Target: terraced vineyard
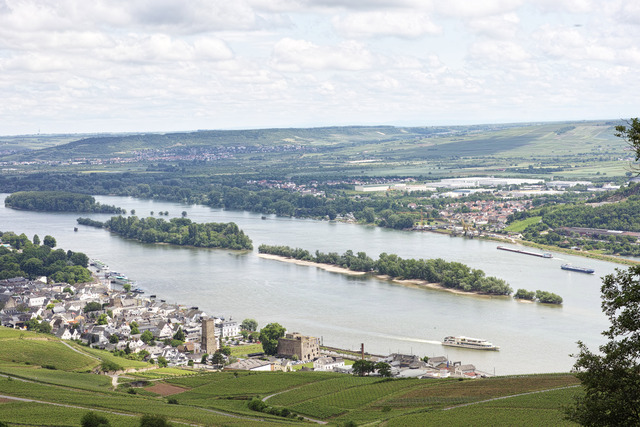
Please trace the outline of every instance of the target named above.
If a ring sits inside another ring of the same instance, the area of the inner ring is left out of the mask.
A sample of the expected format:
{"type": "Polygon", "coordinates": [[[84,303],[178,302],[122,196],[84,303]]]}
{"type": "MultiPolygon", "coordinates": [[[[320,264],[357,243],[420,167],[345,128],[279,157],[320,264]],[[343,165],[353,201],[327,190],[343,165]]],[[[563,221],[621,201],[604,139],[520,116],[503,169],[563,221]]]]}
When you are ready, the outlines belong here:
{"type": "Polygon", "coordinates": [[[124,366],[128,361],[109,353],[80,347],[75,351],[52,336],[0,328],[0,395],[12,397],[0,400],[0,421],[36,425],[79,425],[81,417],[91,410],[104,414],[114,426],[139,426],[139,417],[145,414],[161,415],[172,421],[200,425],[214,425],[251,426],[264,423],[271,425],[309,425],[302,416],[339,426],[351,421],[357,425],[371,423],[388,426],[437,425],[570,425],[564,420],[562,409],[580,390],[577,379],[571,374],[540,375],[473,380],[443,380],[387,379],[318,372],[202,372],[171,368],[146,370],[127,374],[128,379],[121,378],[121,386],[114,388],[108,376],[87,372],[99,367],[103,360],[111,360],[124,366]],[[275,412],[292,414],[287,417],[251,410],[248,403],[255,398],[262,400],[275,412]],[[131,387],[131,378],[147,380],[145,387],[131,387]]]}

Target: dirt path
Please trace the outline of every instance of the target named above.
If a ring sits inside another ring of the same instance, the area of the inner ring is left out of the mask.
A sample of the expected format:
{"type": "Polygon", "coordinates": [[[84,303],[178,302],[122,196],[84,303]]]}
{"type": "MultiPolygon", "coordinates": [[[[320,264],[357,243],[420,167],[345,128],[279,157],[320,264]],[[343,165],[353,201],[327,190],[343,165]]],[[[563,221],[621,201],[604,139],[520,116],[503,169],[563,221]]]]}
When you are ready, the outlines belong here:
{"type": "MultiPolygon", "coordinates": [[[[296,390],[297,389],[301,387],[296,387],[294,388],[278,392],[267,396],[262,399],[263,402],[265,402],[272,397],[284,393],[296,390]]],[[[321,420],[313,419],[308,417],[302,416],[305,420],[319,424],[324,425],[329,424],[326,422],[321,420]]]]}

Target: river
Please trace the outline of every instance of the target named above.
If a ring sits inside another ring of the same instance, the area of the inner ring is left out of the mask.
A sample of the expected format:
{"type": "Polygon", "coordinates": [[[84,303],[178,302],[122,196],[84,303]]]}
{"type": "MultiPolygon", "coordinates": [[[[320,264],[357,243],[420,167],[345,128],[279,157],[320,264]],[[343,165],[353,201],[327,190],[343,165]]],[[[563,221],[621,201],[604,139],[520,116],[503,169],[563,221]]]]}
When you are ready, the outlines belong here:
{"type": "Polygon", "coordinates": [[[215,209],[203,206],[97,195],[98,202],[136,210],[137,216],[149,216],[150,212],[169,211],[169,217],[180,216],[183,210],[195,222],[234,222],[248,234],[256,248],[263,243],[283,245],[327,252],[364,251],[374,259],[382,252],[394,253],[404,258],[441,258],[484,270],[487,275],[505,279],[513,289],[544,290],[559,294],[564,300],[562,307],[519,302],[511,298],[457,295],[442,291],[413,289],[370,277],[355,277],[258,257],[256,249],[251,253],[145,244],[125,239],[101,229],[83,226],[74,232],[77,216],[87,216],[97,220],[107,220],[111,215],[98,214],[52,213],[19,211],[0,206],[0,230],[39,236],[53,235],[60,247],[85,253],[106,263],[113,270],[126,274],[149,294],[154,294],[168,302],[198,307],[208,314],[236,319],[255,318],[261,326],[276,321],[291,331],[321,337],[326,345],[358,350],[363,342],[367,351],[380,354],[399,352],[430,356],[448,355],[451,360],[474,364],[478,369],[498,375],[568,371],[574,363],[569,354],[577,352],[576,341],[581,340],[594,350],[605,341],[601,334],[609,325],[600,307],[601,277],[623,267],[607,262],[555,253],[553,260],[496,250],[496,242],[458,238],[432,233],[398,231],[369,226],[270,216],[263,220],[259,214],[215,209]],[[445,335],[463,335],[487,339],[502,348],[498,353],[441,347],[440,342],[445,335]],[[595,276],[561,270],[560,265],[565,262],[595,268],[595,276]]]}

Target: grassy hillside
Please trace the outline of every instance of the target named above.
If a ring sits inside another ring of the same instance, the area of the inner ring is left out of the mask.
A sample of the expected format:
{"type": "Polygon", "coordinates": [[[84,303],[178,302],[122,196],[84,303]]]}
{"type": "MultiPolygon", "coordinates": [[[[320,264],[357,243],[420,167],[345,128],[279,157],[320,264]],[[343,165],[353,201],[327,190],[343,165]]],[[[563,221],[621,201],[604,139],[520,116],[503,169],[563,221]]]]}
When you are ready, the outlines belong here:
{"type": "MultiPolygon", "coordinates": [[[[295,418],[287,418],[251,411],[248,406],[249,399],[258,397],[274,408],[287,408],[296,414],[336,425],[348,423],[395,426],[430,425],[570,425],[564,420],[562,409],[580,389],[575,376],[567,374],[538,375],[477,380],[388,380],[372,377],[356,377],[333,373],[299,372],[294,373],[240,372],[203,373],[176,369],[160,369],[136,373],[119,379],[121,386],[114,389],[108,376],[85,372],[104,358],[113,358],[109,353],[92,350],[91,355],[79,354],[56,339],[23,331],[0,328],[0,347],[5,355],[0,360],[0,394],[31,400],[26,402],[0,398],[0,421],[36,425],[79,425],[81,417],[91,409],[108,417],[113,425],[136,426],[142,414],[160,414],[171,420],[196,425],[231,425],[235,426],[308,424],[295,418]],[[133,395],[128,382],[133,379],[149,381],[146,386],[134,389],[133,395]],[[7,359],[8,348],[18,348],[13,359],[7,359]],[[57,365],[44,368],[53,359],[57,365]]],[[[126,365],[126,359],[114,358],[121,365],[126,365]]]]}
{"type": "Polygon", "coordinates": [[[498,175],[592,177],[598,174],[605,176],[622,176],[627,172],[625,159],[628,155],[624,141],[613,137],[615,122],[584,122],[443,127],[336,127],[297,129],[271,129],[224,131],[203,131],[187,133],[119,135],[84,138],[64,144],[13,154],[0,155],[0,160],[41,161],[56,161],[83,160],[76,164],[56,165],[56,170],[79,170],[90,172],[122,170],[144,173],[149,165],[158,164],[179,166],[183,172],[191,175],[243,173],[271,176],[275,174],[354,175],[418,175],[435,177],[457,175],[487,174],[498,175]],[[108,159],[112,158],[130,159],[125,163],[85,164],[85,159],[108,159]],[[204,153],[212,154],[216,157],[207,161],[194,161],[194,156],[204,153]]]}

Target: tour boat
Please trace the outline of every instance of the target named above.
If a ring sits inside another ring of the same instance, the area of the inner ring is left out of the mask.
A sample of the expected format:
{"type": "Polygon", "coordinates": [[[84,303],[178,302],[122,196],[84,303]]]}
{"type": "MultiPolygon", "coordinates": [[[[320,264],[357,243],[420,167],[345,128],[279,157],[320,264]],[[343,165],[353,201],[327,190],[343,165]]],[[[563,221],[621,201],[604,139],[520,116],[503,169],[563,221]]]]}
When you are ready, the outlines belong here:
{"type": "Polygon", "coordinates": [[[457,347],[480,350],[484,350],[495,351],[499,350],[499,347],[494,345],[490,342],[483,339],[473,338],[462,336],[454,337],[456,336],[448,336],[443,339],[442,345],[447,346],[457,347]]]}

